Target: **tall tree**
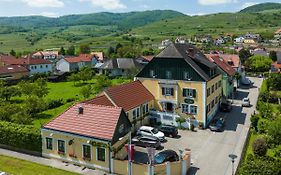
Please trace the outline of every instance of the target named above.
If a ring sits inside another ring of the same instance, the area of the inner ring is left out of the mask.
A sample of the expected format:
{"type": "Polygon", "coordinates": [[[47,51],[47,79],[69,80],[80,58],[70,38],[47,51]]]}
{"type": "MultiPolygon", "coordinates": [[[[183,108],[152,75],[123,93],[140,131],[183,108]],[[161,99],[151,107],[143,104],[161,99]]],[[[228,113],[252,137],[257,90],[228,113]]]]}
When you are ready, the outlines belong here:
{"type": "Polygon", "coordinates": [[[63,48],[65,47],[61,47],[60,50],[60,52],[58,52],[62,55],[65,55],[66,53],[65,49],[63,48]]]}
{"type": "Polygon", "coordinates": [[[16,52],[12,49],[10,52],[10,55],[15,56],[16,56],[16,52]]]}
{"type": "Polygon", "coordinates": [[[245,49],[241,49],[239,52],[239,56],[241,60],[242,64],[250,57],[252,56],[249,50],[245,49]]]}
{"type": "Polygon", "coordinates": [[[75,55],[75,47],[73,45],[69,47],[67,51],[67,55],[71,55],[71,56],[75,55]]]}
{"type": "Polygon", "coordinates": [[[276,60],[277,62],[277,55],[276,51],[270,51],[269,56],[271,59],[271,60],[275,62],[276,60]]]}
{"type": "Polygon", "coordinates": [[[91,49],[89,45],[87,44],[83,44],[81,45],[80,46],[80,53],[85,54],[89,54],[91,51],[91,49]]]}

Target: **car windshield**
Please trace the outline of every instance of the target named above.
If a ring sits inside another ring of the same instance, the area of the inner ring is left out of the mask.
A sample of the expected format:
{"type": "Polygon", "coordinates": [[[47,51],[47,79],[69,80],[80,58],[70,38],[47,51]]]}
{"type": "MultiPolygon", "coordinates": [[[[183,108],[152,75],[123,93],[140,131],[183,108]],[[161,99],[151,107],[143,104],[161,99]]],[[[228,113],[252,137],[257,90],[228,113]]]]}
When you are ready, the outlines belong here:
{"type": "Polygon", "coordinates": [[[250,100],[246,98],[246,99],[243,100],[246,102],[248,102],[250,100]]]}
{"type": "Polygon", "coordinates": [[[165,158],[164,155],[160,154],[157,154],[154,159],[156,164],[160,164],[164,162],[165,158]]]}
{"type": "Polygon", "coordinates": [[[159,133],[158,132],[158,129],[154,129],[156,128],[152,129],[152,133],[155,134],[159,133]]]}

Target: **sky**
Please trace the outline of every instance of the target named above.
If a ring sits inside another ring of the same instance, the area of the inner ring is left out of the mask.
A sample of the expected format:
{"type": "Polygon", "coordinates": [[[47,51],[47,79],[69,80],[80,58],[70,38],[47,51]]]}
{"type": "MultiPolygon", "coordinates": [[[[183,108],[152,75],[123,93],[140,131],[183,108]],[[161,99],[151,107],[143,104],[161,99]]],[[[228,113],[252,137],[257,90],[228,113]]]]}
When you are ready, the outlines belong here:
{"type": "MultiPolygon", "coordinates": [[[[121,12],[140,11],[160,9],[161,10],[173,10],[181,12],[188,15],[201,15],[220,12],[236,12],[248,6],[260,3],[268,2],[268,1],[261,0],[196,0],[0,0],[0,16],[22,16],[39,15],[51,17],[56,17],[65,15],[76,14],[80,14],[102,12],[121,12]]],[[[280,2],[280,0],[270,0],[270,2],[280,2]]]]}

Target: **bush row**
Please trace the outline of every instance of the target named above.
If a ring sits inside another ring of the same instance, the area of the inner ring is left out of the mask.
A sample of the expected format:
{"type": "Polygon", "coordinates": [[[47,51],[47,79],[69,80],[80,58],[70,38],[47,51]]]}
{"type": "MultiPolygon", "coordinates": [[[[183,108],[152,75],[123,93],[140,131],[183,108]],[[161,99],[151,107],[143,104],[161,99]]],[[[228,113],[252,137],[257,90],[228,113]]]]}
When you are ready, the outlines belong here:
{"type": "Polygon", "coordinates": [[[41,139],[40,131],[39,129],[32,126],[22,125],[8,122],[0,121],[0,144],[2,144],[22,149],[33,151],[41,152],[41,144],[42,146],[41,139]]]}

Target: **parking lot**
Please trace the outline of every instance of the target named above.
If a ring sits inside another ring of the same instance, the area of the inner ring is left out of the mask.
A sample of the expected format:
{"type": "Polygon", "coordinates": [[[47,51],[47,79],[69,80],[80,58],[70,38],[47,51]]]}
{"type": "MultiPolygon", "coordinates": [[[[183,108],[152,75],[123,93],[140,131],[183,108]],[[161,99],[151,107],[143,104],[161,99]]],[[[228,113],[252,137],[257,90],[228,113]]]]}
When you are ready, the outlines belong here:
{"type": "MultiPolygon", "coordinates": [[[[203,130],[197,129],[195,132],[183,130],[179,130],[179,136],[176,138],[170,138],[166,137],[167,142],[163,143],[164,149],[171,149],[178,152],[187,148],[191,149],[192,153],[191,158],[192,167],[190,170],[189,174],[204,175],[230,175],[232,172],[232,167],[230,159],[227,155],[234,154],[238,156],[234,164],[236,170],[246,138],[250,125],[250,116],[255,110],[259,89],[262,82],[262,78],[250,78],[255,84],[251,87],[242,87],[237,90],[237,95],[233,102],[233,107],[231,112],[227,113],[218,113],[217,117],[225,117],[225,126],[223,132],[213,132],[208,129],[203,130]],[[241,102],[244,97],[249,97],[252,105],[251,107],[241,107],[241,102]]],[[[145,148],[136,147],[138,152],[136,156],[137,161],[145,163],[148,162],[145,148]]],[[[158,152],[162,150],[157,150],[158,152]]]]}

